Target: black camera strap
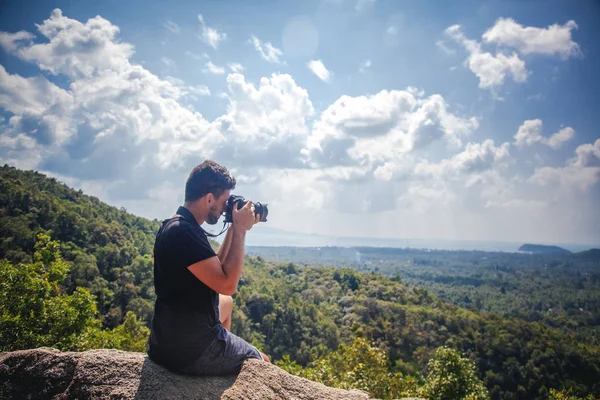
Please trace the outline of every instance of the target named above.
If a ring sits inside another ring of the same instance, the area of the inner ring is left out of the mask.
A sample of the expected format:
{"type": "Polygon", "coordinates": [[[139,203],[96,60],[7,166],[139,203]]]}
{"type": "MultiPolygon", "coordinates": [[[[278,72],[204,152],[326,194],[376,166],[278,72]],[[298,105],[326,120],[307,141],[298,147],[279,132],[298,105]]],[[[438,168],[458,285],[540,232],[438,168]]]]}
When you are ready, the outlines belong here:
{"type": "Polygon", "coordinates": [[[224,222],[223,227],[220,233],[216,234],[212,234],[208,232],[199,225],[195,219],[193,215],[186,207],[180,206],[176,213],[173,217],[180,217],[184,219],[193,224],[197,225],[204,234],[209,237],[218,237],[228,229],[227,222],[224,222]]]}

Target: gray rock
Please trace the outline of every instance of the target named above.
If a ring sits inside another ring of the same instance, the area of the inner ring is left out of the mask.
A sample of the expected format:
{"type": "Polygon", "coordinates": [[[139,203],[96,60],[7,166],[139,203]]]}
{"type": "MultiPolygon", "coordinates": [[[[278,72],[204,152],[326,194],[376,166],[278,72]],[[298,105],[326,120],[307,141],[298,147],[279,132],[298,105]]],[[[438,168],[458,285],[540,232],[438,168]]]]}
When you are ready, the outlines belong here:
{"type": "Polygon", "coordinates": [[[247,360],[238,376],[218,377],[192,377],[172,373],[149,360],[145,354],[112,350],[94,350],[83,352],[62,352],[48,347],[28,350],[0,353],[0,399],[208,399],[332,399],[369,399],[369,394],[357,390],[347,391],[333,388],[292,375],[274,365],[255,359],[247,360]]]}

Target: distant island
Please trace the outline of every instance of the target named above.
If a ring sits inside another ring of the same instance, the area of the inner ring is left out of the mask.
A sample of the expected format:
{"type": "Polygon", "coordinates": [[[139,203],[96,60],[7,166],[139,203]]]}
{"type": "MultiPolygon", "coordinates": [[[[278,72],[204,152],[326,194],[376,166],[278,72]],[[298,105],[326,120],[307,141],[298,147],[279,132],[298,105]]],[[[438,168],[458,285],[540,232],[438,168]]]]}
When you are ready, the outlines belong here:
{"type": "Polygon", "coordinates": [[[520,252],[525,252],[537,254],[569,254],[572,252],[566,249],[556,246],[542,245],[532,244],[523,244],[519,249],[520,252]]]}

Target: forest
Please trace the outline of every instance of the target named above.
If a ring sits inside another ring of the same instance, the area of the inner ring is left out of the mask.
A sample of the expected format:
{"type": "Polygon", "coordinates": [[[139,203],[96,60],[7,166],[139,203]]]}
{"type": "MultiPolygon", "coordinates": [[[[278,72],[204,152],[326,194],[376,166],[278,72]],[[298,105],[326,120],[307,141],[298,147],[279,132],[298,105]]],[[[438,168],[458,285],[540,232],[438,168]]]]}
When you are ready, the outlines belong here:
{"type": "Polygon", "coordinates": [[[375,272],[401,281],[411,287],[425,288],[440,299],[464,308],[490,312],[509,318],[518,318],[533,322],[541,322],[575,336],[582,342],[600,344],[600,249],[592,249],[580,253],[546,254],[470,251],[455,251],[426,249],[357,247],[351,248],[327,247],[316,248],[274,247],[249,247],[247,253],[270,260],[316,266],[345,267],[360,271],[375,272]]]}
{"type": "MultiPolygon", "coordinates": [[[[598,255],[594,252],[526,258],[517,255],[475,252],[431,252],[402,249],[357,248],[336,250],[348,258],[292,260],[255,254],[256,249],[248,249],[243,275],[236,293],[232,331],[256,345],[286,371],[337,387],[362,389],[381,399],[415,395],[433,399],[465,398],[474,399],[592,399],[600,396],[600,346],[598,342],[598,255]]],[[[78,351],[94,348],[114,348],[144,352],[154,301],[152,246],[160,222],[137,217],[34,171],[22,171],[6,165],[0,169],[0,351],[46,346],[78,351]]]]}

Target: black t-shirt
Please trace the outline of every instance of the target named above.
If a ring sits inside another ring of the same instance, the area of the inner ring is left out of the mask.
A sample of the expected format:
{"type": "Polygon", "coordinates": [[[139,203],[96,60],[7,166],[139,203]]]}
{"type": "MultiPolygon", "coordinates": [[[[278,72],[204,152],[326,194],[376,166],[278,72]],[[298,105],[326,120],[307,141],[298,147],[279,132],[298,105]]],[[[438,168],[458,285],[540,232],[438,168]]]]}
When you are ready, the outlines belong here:
{"type": "Polygon", "coordinates": [[[168,368],[177,369],[185,367],[202,355],[204,348],[216,338],[223,338],[224,330],[219,320],[219,294],[203,283],[188,270],[188,266],[216,255],[205,234],[190,211],[180,206],[176,216],[163,222],[157,234],[154,249],[154,283],[157,296],[148,344],[148,354],[151,359],[168,368]]]}

